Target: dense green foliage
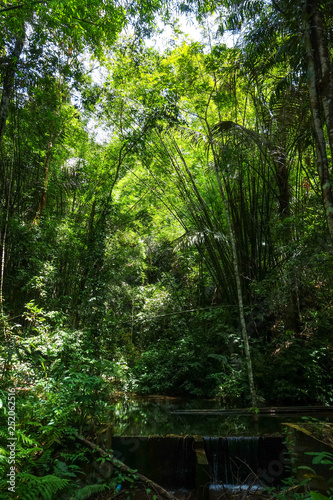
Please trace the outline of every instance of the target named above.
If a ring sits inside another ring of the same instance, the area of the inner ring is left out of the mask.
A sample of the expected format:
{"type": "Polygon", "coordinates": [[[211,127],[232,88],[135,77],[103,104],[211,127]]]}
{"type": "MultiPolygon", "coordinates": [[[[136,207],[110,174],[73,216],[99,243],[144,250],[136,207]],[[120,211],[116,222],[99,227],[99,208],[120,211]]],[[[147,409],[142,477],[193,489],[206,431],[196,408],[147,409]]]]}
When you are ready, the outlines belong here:
{"type": "MultiPolygon", "coordinates": [[[[1,253],[0,294],[1,309],[0,383],[2,407],[6,409],[7,387],[16,388],[17,434],[17,498],[85,498],[104,489],[116,490],[118,478],[88,487],[80,474],[87,457],[72,436],[84,427],[98,425],[111,410],[115,396],[126,392],[220,398],[224,406],[333,404],[333,261],[332,248],[333,208],[331,191],[333,140],[333,109],[332,41],[330,29],[333,14],[330,2],[206,2],[181,3],[180,10],[196,16],[204,24],[202,43],[191,41],[174,27],[174,37],[162,52],[144,43],[144,37],[154,33],[154,16],[158,13],[171,23],[167,2],[90,2],[89,7],[79,1],[47,2],[0,2],[0,88],[0,231],[1,253]],[[221,42],[221,31],[243,27],[243,43],[231,48],[221,42]],[[213,11],[218,33],[208,30],[205,19],[213,11]],[[310,48],[319,51],[314,63],[310,48]],[[66,449],[59,446],[64,440],[71,443],[66,449]],[[22,497],[28,486],[31,496],[22,497]]],[[[8,449],[0,445],[0,469],[6,473],[8,449]]],[[[5,410],[0,424],[8,422],[5,410]]]]}

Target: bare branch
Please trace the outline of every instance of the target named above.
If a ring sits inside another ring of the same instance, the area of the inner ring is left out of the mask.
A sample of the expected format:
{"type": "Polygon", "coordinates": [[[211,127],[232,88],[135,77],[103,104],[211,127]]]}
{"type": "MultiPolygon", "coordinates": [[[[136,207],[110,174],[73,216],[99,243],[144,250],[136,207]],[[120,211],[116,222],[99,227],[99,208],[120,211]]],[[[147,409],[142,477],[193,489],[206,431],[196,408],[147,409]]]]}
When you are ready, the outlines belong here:
{"type": "Polygon", "coordinates": [[[85,19],[74,17],[72,17],[72,19],[82,22],[90,24],[94,26],[97,26],[97,24],[91,21],[85,19]]]}
{"type": "MultiPolygon", "coordinates": [[[[5,7],[0,9],[0,14],[4,12],[11,11],[11,10],[15,10],[23,8],[27,6],[27,4],[20,4],[16,5],[13,5],[5,7]]],[[[45,0],[36,0],[37,1],[33,3],[35,4],[46,3],[45,0]]]]}

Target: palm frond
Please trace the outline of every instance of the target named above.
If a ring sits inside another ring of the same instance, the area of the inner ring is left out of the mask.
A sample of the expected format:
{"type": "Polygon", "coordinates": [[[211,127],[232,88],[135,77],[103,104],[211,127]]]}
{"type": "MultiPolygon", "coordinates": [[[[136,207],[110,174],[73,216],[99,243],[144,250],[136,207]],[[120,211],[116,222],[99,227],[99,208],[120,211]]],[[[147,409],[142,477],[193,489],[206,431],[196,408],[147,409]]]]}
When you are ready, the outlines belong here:
{"type": "Polygon", "coordinates": [[[218,231],[214,232],[208,228],[206,230],[196,231],[189,231],[184,234],[178,238],[177,243],[175,247],[175,251],[177,251],[185,248],[189,248],[200,245],[205,243],[207,237],[209,237],[216,241],[221,241],[226,242],[228,241],[226,235],[218,231]]]}
{"type": "Polygon", "coordinates": [[[247,128],[232,121],[227,120],[225,121],[221,121],[216,124],[212,127],[213,137],[216,139],[223,135],[227,133],[232,133],[242,139],[244,145],[244,140],[248,143],[256,144],[261,150],[265,142],[264,138],[258,133],[247,128]]]}
{"type": "Polygon", "coordinates": [[[181,134],[182,137],[189,138],[193,144],[197,145],[201,143],[201,142],[205,142],[205,134],[197,130],[194,130],[187,127],[181,126],[177,127],[177,129],[181,134]]]}

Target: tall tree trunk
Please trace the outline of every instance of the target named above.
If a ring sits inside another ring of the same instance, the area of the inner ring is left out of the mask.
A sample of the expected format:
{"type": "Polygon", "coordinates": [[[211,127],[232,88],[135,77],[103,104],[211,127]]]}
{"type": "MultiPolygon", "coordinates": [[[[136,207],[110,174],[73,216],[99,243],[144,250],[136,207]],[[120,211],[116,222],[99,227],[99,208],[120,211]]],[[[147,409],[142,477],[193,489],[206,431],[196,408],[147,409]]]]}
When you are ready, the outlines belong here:
{"type": "Polygon", "coordinates": [[[329,173],[329,165],[326,150],[326,144],[324,132],[324,126],[320,106],[320,94],[318,88],[320,77],[317,73],[315,61],[316,49],[313,42],[311,27],[310,23],[312,11],[311,10],[312,6],[311,2],[304,5],[303,10],[304,44],[306,53],[308,68],[308,76],[307,81],[312,115],[314,127],[317,155],[317,166],[319,178],[321,186],[322,196],[330,237],[333,243],[333,199],[329,173]]]}
{"type": "Polygon", "coordinates": [[[43,166],[44,168],[44,182],[42,194],[34,220],[34,224],[38,224],[40,218],[46,206],[49,177],[50,164],[52,156],[53,143],[50,141],[48,144],[43,166]]]}
{"type": "MultiPolygon", "coordinates": [[[[47,143],[45,156],[43,165],[44,175],[43,189],[42,193],[36,213],[34,220],[34,224],[38,224],[41,216],[46,206],[47,199],[47,195],[49,180],[50,166],[54,147],[62,133],[65,124],[61,123],[57,131],[56,126],[50,133],[50,138],[48,143],[47,143]]],[[[62,93],[62,84],[63,83],[59,82],[59,86],[57,94],[57,99],[59,104],[55,112],[56,117],[59,117],[62,107],[65,104],[67,96],[65,92],[62,93]]]]}
{"type": "Polygon", "coordinates": [[[332,158],[333,158],[333,85],[332,64],[330,59],[327,34],[323,22],[322,17],[318,9],[317,2],[314,0],[308,3],[308,11],[311,16],[309,21],[312,35],[311,41],[312,39],[313,57],[318,69],[317,78],[318,76],[318,87],[320,94],[322,107],[325,119],[332,158]]]}
{"type": "Polygon", "coordinates": [[[242,287],[238,261],[236,242],[229,211],[228,203],[223,185],[220,176],[218,166],[215,159],[216,168],[215,169],[216,176],[224,206],[232,252],[234,275],[236,283],[238,301],[239,315],[241,327],[247,370],[252,407],[257,407],[257,397],[254,382],[252,363],[248,336],[247,331],[244,308],[242,287]]]}
{"type": "MultiPolygon", "coordinates": [[[[2,325],[1,325],[3,333],[3,342],[7,341],[6,328],[6,324],[4,310],[4,299],[3,294],[4,284],[5,270],[6,248],[7,234],[9,219],[9,215],[11,198],[13,175],[13,168],[11,168],[10,173],[10,177],[8,181],[7,207],[5,221],[2,238],[1,237],[1,231],[0,229],[1,252],[1,259],[0,282],[0,313],[2,325]]],[[[5,362],[3,377],[6,370],[7,362],[6,360],[5,362]]]]}
{"type": "Polygon", "coordinates": [[[251,399],[251,403],[253,408],[257,407],[258,401],[254,382],[252,362],[244,310],[243,293],[237,251],[236,241],[228,203],[226,191],[221,180],[219,164],[220,166],[220,157],[214,146],[214,141],[208,121],[206,119],[206,127],[208,131],[209,140],[214,158],[215,173],[224,207],[227,224],[231,247],[232,261],[234,273],[234,277],[236,282],[239,316],[243,341],[249,386],[251,399]]]}
{"type": "Polygon", "coordinates": [[[0,147],[2,142],[2,141],[5,130],[9,107],[10,101],[12,95],[15,78],[15,74],[17,70],[19,58],[21,54],[23,49],[25,36],[23,28],[22,32],[17,36],[14,47],[12,52],[8,58],[8,65],[1,76],[3,81],[2,86],[2,92],[0,106],[0,147]]]}
{"type": "Polygon", "coordinates": [[[276,176],[276,180],[279,193],[278,196],[278,204],[279,202],[278,210],[281,217],[283,219],[290,216],[290,200],[289,177],[289,171],[287,161],[286,153],[284,148],[278,148],[278,150],[275,154],[271,153],[273,158],[276,176]]]}

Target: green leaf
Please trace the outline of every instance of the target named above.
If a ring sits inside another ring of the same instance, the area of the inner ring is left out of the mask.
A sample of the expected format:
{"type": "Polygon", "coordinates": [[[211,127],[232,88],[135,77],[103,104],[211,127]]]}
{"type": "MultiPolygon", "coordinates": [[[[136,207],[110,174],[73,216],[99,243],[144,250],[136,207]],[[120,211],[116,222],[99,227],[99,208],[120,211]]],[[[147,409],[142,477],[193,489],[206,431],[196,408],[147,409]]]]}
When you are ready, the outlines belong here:
{"type": "Polygon", "coordinates": [[[313,468],[306,466],[299,466],[298,469],[307,470],[311,471],[312,473],[316,475],[316,473],[313,468]]]}
{"type": "Polygon", "coordinates": [[[310,496],[314,499],[312,500],[329,500],[329,497],[326,496],[321,494],[322,493],[316,492],[310,492],[310,496]]]}

